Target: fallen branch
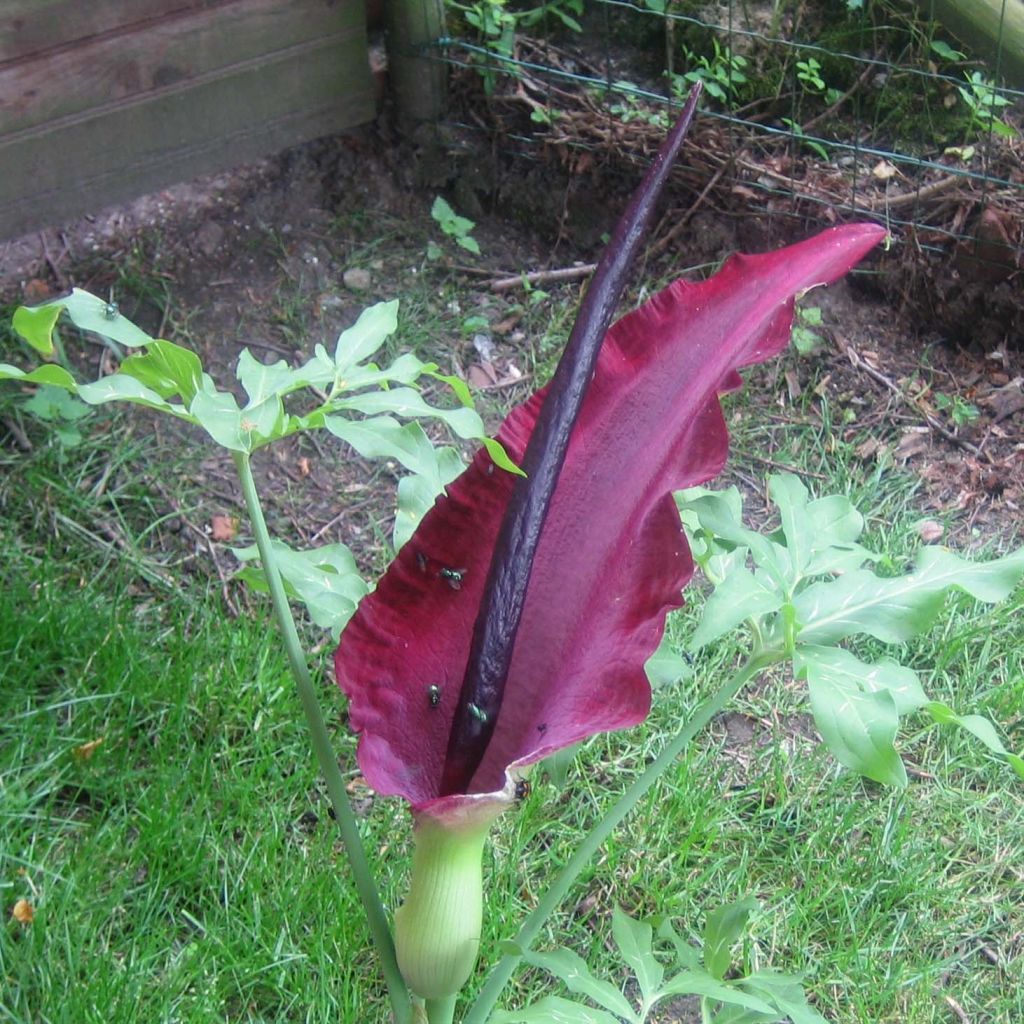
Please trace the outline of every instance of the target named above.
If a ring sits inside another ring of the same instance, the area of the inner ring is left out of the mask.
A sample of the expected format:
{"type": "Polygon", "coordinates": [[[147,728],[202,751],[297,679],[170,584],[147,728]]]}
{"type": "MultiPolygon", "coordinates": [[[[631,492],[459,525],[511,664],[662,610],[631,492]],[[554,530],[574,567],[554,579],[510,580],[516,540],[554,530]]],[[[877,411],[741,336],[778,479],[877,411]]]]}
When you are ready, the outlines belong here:
{"type": "Polygon", "coordinates": [[[589,276],[596,270],[596,264],[585,264],[572,267],[530,272],[495,280],[490,283],[491,291],[500,292],[512,290],[529,285],[567,281],[589,276]]]}

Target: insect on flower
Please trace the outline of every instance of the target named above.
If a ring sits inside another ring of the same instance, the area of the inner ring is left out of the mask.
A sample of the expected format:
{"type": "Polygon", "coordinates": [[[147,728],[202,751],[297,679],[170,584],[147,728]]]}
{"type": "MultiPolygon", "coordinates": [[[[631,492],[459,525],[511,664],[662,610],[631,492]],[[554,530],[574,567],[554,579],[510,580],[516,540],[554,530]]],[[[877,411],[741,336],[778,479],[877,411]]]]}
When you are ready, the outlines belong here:
{"type": "Polygon", "coordinates": [[[525,800],[530,796],[531,790],[531,783],[525,779],[519,779],[515,785],[515,799],[519,801],[525,800]]]}
{"type": "Polygon", "coordinates": [[[427,689],[429,702],[431,708],[435,708],[439,706],[441,699],[441,694],[440,687],[434,684],[430,684],[427,689]]]}
{"type": "Polygon", "coordinates": [[[118,304],[112,301],[108,301],[104,306],[103,313],[104,318],[108,320],[113,320],[117,318],[119,311],[118,304]]]}
{"type": "Polygon", "coordinates": [[[467,708],[471,716],[475,718],[482,723],[486,723],[488,720],[487,712],[474,703],[468,703],[467,708]]]}
{"type": "Polygon", "coordinates": [[[461,590],[463,580],[467,571],[466,567],[460,568],[452,568],[445,566],[438,571],[438,577],[444,579],[453,590],[461,590]]]}

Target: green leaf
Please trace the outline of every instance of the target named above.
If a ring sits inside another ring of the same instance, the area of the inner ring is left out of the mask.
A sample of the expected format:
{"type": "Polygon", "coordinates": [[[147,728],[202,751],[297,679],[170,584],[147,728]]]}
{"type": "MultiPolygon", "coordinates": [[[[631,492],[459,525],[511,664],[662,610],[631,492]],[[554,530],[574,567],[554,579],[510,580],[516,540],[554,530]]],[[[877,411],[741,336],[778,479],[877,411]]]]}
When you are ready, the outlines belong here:
{"type": "Polygon", "coordinates": [[[40,366],[30,371],[24,371],[10,364],[0,362],[0,380],[8,379],[31,383],[56,386],[76,394],[78,390],[78,384],[69,372],[62,367],[52,364],[40,366]]]}
{"type": "Polygon", "coordinates": [[[793,1024],[827,1024],[827,1021],[808,1004],[802,985],[802,977],[787,975],[769,969],[765,969],[753,973],[740,980],[737,984],[747,991],[771,1003],[774,1008],[782,1014],[787,1015],[793,1024]]]}
{"type": "Polygon", "coordinates": [[[983,716],[977,715],[960,716],[946,705],[939,702],[929,702],[924,706],[935,722],[939,724],[959,726],[980,740],[988,749],[1008,762],[1017,774],[1024,778],[1024,759],[1017,755],[1007,751],[991,721],[983,716]]]}
{"type": "Polygon", "coordinates": [[[779,510],[782,528],[790,558],[793,573],[798,577],[802,575],[810,559],[812,536],[807,508],[809,497],[807,489],[795,475],[787,473],[774,474],[769,477],[769,493],[779,510]]]}
{"type": "Polygon", "coordinates": [[[69,296],[47,302],[44,306],[64,308],[73,323],[80,328],[114,340],[127,347],[134,348],[151,343],[154,339],[118,312],[114,306],[103,299],[83,290],[75,288],[69,296]]]}
{"type": "MultiPolygon", "coordinates": [[[[250,405],[259,404],[269,397],[282,395],[291,390],[298,373],[283,360],[279,360],[271,364],[265,364],[257,360],[245,347],[239,355],[236,371],[236,376],[248,396],[250,405]]],[[[333,376],[333,365],[330,370],[331,374],[323,383],[327,383],[333,376]]],[[[311,361],[316,365],[319,361],[315,358],[311,361]]]]}
{"type": "Polygon", "coordinates": [[[354,325],[341,333],[337,342],[334,359],[338,376],[345,374],[350,368],[362,362],[372,355],[397,328],[398,299],[375,304],[362,312],[354,325]]]}
{"type": "Polygon", "coordinates": [[[403,424],[388,415],[359,420],[355,420],[340,416],[329,416],[323,423],[331,433],[348,443],[364,458],[394,458],[411,472],[428,476],[436,473],[437,463],[435,448],[419,424],[415,421],[403,424]]]}
{"type": "Polygon", "coordinates": [[[543,953],[529,951],[524,954],[524,959],[531,965],[544,969],[562,981],[573,994],[586,996],[599,1005],[612,1012],[631,1021],[639,1020],[636,1013],[624,995],[608,981],[594,977],[585,961],[573,951],[562,948],[551,952],[543,953]]]}
{"type": "Polygon", "coordinates": [[[250,450],[254,450],[284,435],[288,423],[280,395],[271,395],[258,404],[248,404],[241,412],[241,428],[249,438],[250,450]]]}
{"type": "Polygon", "coordinates": [[[467,384],[463,379],[455,375],[446,375],[433,371],[430,376],[446,384],[452,389],[460,403],[464,406],[472,408],[474,404],[471,393],[467,384]]]}
{"type": "MultiPolygon", "coordinates": [[[[355,559],[344,544],[333,544],[306,551],[295,551],[282,542],[273,539],[272,546],[274,557],[289,594],[304,604],[316,626],[331,630],[333,639],[337,640],[344,626],[369,588],[357,571],[355,559]]],[[[260,590],[267,589],[263,573],[248,566],[241,576],[260,590]]],[[[257,547],[253,545],[245,548],[232,549],[234,556],[244,562],[260,558],[257,547]]]]}
{"type": "Polygon", "coordinates": [[[441,420],[461,438],[481,438],[484,433],[483,422],[475,411],[464,407],[448,410],[431,406],[425,402],[419,392],[411,388],[404,387],[390,390],[373,391],[343,399],[334,403],[334,408],[340,410],[351,409],[368,415],[390,413],[406,418],[429,417],[441,420]]]}
{"type": "Polygon", "coordinates": [[[742,566],[736,566],[715,589],[706,602],[703,615],[690,643],[691,648],[696,650],[730,631],[746,620],[759,618],[780,609],[785,602],[784,597],[763,572],[752,573],[742,566]]]}
{"type": "Polygon", "coordinates": [[[444,233],[459,240],[468,234],[475,226],[475,222],[467,218],[458,215],[448,203],[441,196],[436,197],[431,209],[431,216],[439,225],[444,233]]]}
{"type": "Polygon", "coordinates": [[[1024,574],[1024,549],[986,563],[974,563],[942,548],[929,546],[920,551],[916,571],[898,578],[880,578],[866,570],[853,571],[837,579],[812,585],[796,597],[794,603],[801,628],[798,637],[802,643],[831,644],[855,633],[867,633],[884,642],[903,642],[927,629],[936,618],[950,589],[961,589],[977,599],[990,603],[1006,599],[1024,574]]]}
{"type": "Polygon", "coordinates": [[[400,549],[409,539],[422,518],[430,509],[443,489],[462,472],[465,467],[458,453],[453,448],[442,448],[435,451],[437,463],[436,469],[431,473],[422,475],[418,474],[402,478],[399,482],[397,490],[397,506],[393,537],[393,544],[396,550],[400,549]]]}
{"type": "Polygon", "coordinates": [[[233,395],[220,391],[208,391],[204,389],[196,393],[188,410],[196,422],[220,445],[233,451],[246,452],[251,451],[251,437],[242,427],[242,414],[233,395]]]}
{"type": "Polygon", "coordinates": [[[520,1010],[514,1011],[494,1010],[488,1019],[493,1024],[619,1024],[615,1017],[603,1010],[589,1007],[555,996],[548,996],[520,1010]]]}
{"type": "Polygon", "coordinates": [[[738,941],[746,927],[750,914],[759,909],[760,903],[753,897],[747,897],[742,900],[718,908],[707,915],[703,939],[703,958],[706,969],[712,976],[720,980],[724,978],[732,962],[731,948],[738,941]]]}
{"type": "Polygon", "coordinates": [[[663,636],[658,647],[646,662],[644,668],[651,686],[655,689],[674,684],[693,675],[692,669],[688,661],[677,653],[673,649],[666,636],[663,636]]]}
{"type": "Polygon", "coordinates": [[[458,436],[481,441],[498,467],[522,476],[522,471],[511,461],[501,445],[495,440],[485,436],[483,421],[475,410],[463,407],[455,409],[442,409],[428,405],[416,390],[409,388],[399,388],[391,390],[367,393],[333,402],[333,409],[344,410],[349,409],[371,415],[377,413],[393,413],[406,418],[429,417],[441,420],[458,436]]]}
{"type": "Polygon", "coordinates": [[[402,424],[388,416],[354,420],[339,416],[329,416],[323,423],[333,434],[348,443],[362,456],[368,458],[394,458],[415,475],[401,479],[398,488],[398,506],[393,540],[397,550],[406,542],[421,519],[447,484],[462,472],[465,467],[457,452],[449,447],[437,449],[417,422],[402,424]]]}
{"type": "Polygon", "coordinates": [[[844,689],[854,688],[866,693],[887,692],[891,695],[898,715],[903,715],[923,707],[929,702],[916,672],[889,659],[884,659],[876,663],[865,663],[844,648],[801,644],[797,646],[794,663],[797,673],[813,665],[820,678],[831,680],[844,689]]]}
{"type": "Polygon", "coordinates": [[[703,496],[681,501],[682,493],[676,496],[677,505],[681,510],[693,512],[698,518],[701,528],[710,531],[717,539],[748,548],[756,564],[769,573],[781,591],[786,592],[795,584],[789,555],[786,549],[758,532],[745,528],[734,511],[735,503],[722,492],[712,492],[703,496]]]}
{"type": "Polygon", "coordinates": [[[644,1003],[649,1005],[655,998],[664,976],[664,969],[654,956],[652,945],[653,941],[653,929],[649,923],[635,920],[625,913],[619,906],[613,906],[612,929],[613,938],[625,962],[636,975],[644,1003]]]}
{"type": "Polygon", "coordinates": [[[456,236],[456,241],[458,245],[475,255],[481,255],[481,250],[479,244],[473,236],[466,234],[461,234],[456,236]]]}
{"type": "Polygon", "coordinates": [[[519,476],[526,476],[524,471],[512,461],[501,444],[494,438],[484,436],[479,439],[496,466],[501,469],[519,476]]]}
{"type": "Polygon", "coordinates": [[[894,745],[898,722],[895,699],[888,690],[865,690],[852,683],[847,675],[830,673],[828,663],[803,656],[804,648],[798,647],[794,655],[794,665],[796,676],[807,680],[811,706],[817,727],[829,749],[840,763],[882,784],[904,787],[907,783],[906,771],[894,745]]]}
{"type": "Polygon", "coordinates": [[[808,530],[811,540],[811,553],[809,561],[804,570],[805,578],[827,573],[838,574],[850,572],[860,567],[867,561],[879,561],[881,557],[869,551],[856,542],[864,527],[863,517],[845,496],[831,495],[810,502],[807,506],[808,530]]]}
{"type": "Polygon", "coordinates": [[[74,447],[81,443],[83,439],[83,435],[75,426],[65,423],[56,423],[53,428],[55,434],[62,445],[68,448],[74,447]]]}
{"type": "Polygon", "coordinates": [[[701,970],[701,960],[697,949],[681,937],[677,932],[669,919],[665,919],[658,927],[656,933],[658,938],[667,941],[672,945],[675,955],[674,966],[690,969],[701,970]]]}
{"type": "Polygon", "coordinates": [[[184,415],[183,410],[168,403],[156,392],[132,376],[118,372],[103,377],[92,383],[82,384],[77,387],[77,393],[81,399],[91,405],[98,405],[113,401],[125,401],[162,411],[184,415]]]}
{"type": "Polygon", "coordinates": [[[557,750],[541,762],[542,770],[546,773],[548,782],[560,792],[566,788],[569,772],[573,766],[581,744],[577,743],[557,750]]]}
{"type": "Polygon", "coordinates": [[[51,355],[54,350],[52,332],[61,311],[61,307],[45,306],[31,308],[20,306],[15,310],[12,320],[12,327],[31,347],[45,357],[51,355]]]}
{"type": "Polygon", "coordinates": [[[202,385],[203,372],[201,363],[197,355],[186,348],[165,340],[156,340],[147,344],[145,354],[128,356],[121,364],[119,372],[135,378],[165,399],[180,395],[186,404],[190,403],[202,385]]]}
{"type": "Polygon", "coordinates": [[[962,61],[966,59],[965,55],[961,52],[955,49],[947,43],[938,39],[933,39],[930,44],[930,49],[943,59],[952,62],[962,61]]]}
{"type": "Polygon", "coordinates": [[[660,996],[681,995],[697,995],[728,1004],[742,1007],[762,1013],[772,1013],[773,1007],[768,1002],[737,987],[732,983],[720,981],[703,970],[683,970],[664,983],[661,987],[660,996]]]}
{"type": "Polygon", "coordinates": [[[91,410],[89,406],[72,396],[66,389],[52,385],[42,385],[34,395],[22,404],[23,409],[39,419],[50,422],[64,422],[75,421],[89,414],[91,410]]]}

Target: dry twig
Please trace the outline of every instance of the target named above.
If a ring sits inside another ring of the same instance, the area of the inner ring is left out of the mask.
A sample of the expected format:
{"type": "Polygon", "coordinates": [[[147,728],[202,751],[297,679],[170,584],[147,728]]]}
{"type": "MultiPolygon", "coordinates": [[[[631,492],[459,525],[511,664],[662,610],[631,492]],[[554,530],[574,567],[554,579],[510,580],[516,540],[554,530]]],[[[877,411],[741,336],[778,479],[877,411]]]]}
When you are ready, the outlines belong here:
{"type": "Polygon", "coordinates": [[[490,283],[491,290],[497,292],[504,292],[528,285],[569,281],[589,276],[596,268],[596,264],[585,264],[577,266],[530,272],[498,279],[490,283]]]}

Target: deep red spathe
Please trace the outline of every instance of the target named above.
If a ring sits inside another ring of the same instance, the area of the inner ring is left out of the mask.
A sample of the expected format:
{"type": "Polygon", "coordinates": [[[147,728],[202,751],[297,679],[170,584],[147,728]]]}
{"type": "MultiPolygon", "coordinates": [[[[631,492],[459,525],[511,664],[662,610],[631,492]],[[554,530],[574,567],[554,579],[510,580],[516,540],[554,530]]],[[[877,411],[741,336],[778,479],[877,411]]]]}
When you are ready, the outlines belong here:
{"type": "MultiPolygon", "coordinates": [[[[482,451],[436,504],[345,630],[335,659],[338,681],[350,699],[350,723],[360,734],[358,761],[368,783],[380,793],[404,796],[417,809],[452,821],[492,813],[509,799],[506,769],[530,763],[597,732],[632,726],[648,714],[651,693],[642,667],[659,642],[667,612],[677,606],[694,569],[670,492],[707,481],[722,469],[729,444],[717,394],[740,384],[735,370],[778,354],[790,340],[793,298],[814,285],[836,280],[884,237],[884,229],[868,224],[831,229],[807,241],[766,255],[733,257],[716,276],[702,283],[676,282],[611,327],[574,433],[537,554],[497,728],[466,796],[437,797],[455,701],[463,677],[474,622],[501,517],[515,481],[482,451]]],[[[543,399],[542,391],[510,414],[497,437],[518,462],[543,399]]]]}

